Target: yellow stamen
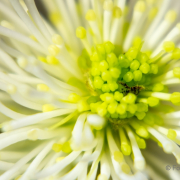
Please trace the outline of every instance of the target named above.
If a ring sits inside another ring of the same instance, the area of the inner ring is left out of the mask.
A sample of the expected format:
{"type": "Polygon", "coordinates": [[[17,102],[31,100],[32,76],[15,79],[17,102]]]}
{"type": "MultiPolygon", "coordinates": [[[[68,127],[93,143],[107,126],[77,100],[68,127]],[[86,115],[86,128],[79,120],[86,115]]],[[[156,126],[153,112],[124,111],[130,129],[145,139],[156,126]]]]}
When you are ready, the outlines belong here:
{"type": "Polygon", "coordinates": [[[57,163],[63,160],[65,157],[60,157],[56,158],[56,163],[57,163]]]}
{"type": "Polygon", "coordinates": [[[50,64],[55,65],[59,64],[59,63],[58,59],[53,56],[47,56],[47,63],[50,64]]]}
{"type": "Polygon", "coordinates": [[[40,91],[45,92],[49,91],[49,87],[47,85],[43,84],[38,84],[37,86],[37,90],[40,91]]]}
{"type": "Polygon", "coordinates": [[[123,129],[121,127],[119,131],[120,135],[121,145],[121,150],[123,154],[127,156],[131,154],[131,147],[129,141],[127,139],[123,129]]]}
{"type": "Polygon", "coordinates": [[[157,7],[153,7],[150,11],[148,17],[148,18],[151,22],[156,16],[158,12],[158,8],[157,7]]]}
{"type": "Polygon", "coordinates": [[[44,106],[43,104],[42,111],[45,112],[53,111],[55,108],[53,105],[49,104],[45,104],[44,106]]]}
{"type": "Polygon", "coordinates": [[[17,90],[16,86],[15,86],[11,84],[10,83],[7,87],[7,92],[10,94],[15,94],[17,90]]]}
{"type": "Polygon", "coordinates": [[[75,93],[71,93],[68,98],[69,101],[73,103],[77,103],[80,99],[81,97],[75,93]]]}
{"type": "Polygon", "coordinates": [[[62,149],[63,145],[62,144],[54,143],[52,147],[52,150],[56,152],[60,152],[62,149]]]}
{"type": "Polygon", "coordinates": [[[62,147],[62,151],[66,153],[70,153],[72,150],[70,144],[70,142],[68,141],[64,143],[62,147]]]}
{"type": "Polygon", "coordinates": [[[114,154],[114,160],[120,163],[123,162],[124,158],[122,153],[119,151],[115,151],[114,154]]]}
{"type": "Polygon", "coordinates": [[[78,27],[76,30],[76,36],[81,39],[85,39],[86,37],[86,31],[84,27],[78,27]]]}
{"type": "Polygon", "coordinates": [[[80,100],[78,103],[77,108],[78,106],[78,111],[81,112],[86,111],[90,109],[90,107],[86,100],[80,100]]]}
{"type": "Polygon", "coordinates": [[[37,42],[38,42],[38,41],[34,35],[30,35],[29,37],[33,40],[37,42]]]}
{"type": "Polygon", "coordinates": [[[112,1],[113,0],[105,0],[104,5],[103,6],[104,10],[108,11],[112,11],[113,9],[114,5],[112,1]]]}
{"type": "Polygon", "coordinates": [[[177,136],[177,134],[175,130],[171,129],[169,129],[168,132],[167,137],[172,140],[175,140],[177,136]]]}
{"type": "Polygon", "coordinates": [[[118,7],[114,7],[113,12],[113,17],[116,18],[120,18],[122,15],[122,10],[118,7]]]}
{"type": "Polygon", "coordinates": [[[146,10],[146,6],[144,1],[141,0],[137,2],[135,6],[135,11],[142,12],[144,12],[146,10]]]}
{"type": "Polygon", "coordinates": [[[57,56],[60,52],[60,49],[55,45],[50,45],[48,48],[49,53],[53,56],[57,56]]]}
{"type": "Polygon", "coordinates": [[[47,62],[46,58],[42,56],[38,56],[38,58],[37,56],[38,60],[43,61],[41,62],[47,63],[47,62]]]}
{"type": "Polygon", "coordinates": [[[166,52],[170,52],[174,50],[175,46],[175,44],[174,43],[170,41],[167,41],[163,43],[163,48],[166,52]]]}
{"type": "Polygon", "coordinates": [[[54,13],[50,13],[49,18],[52,23],[56,25],[61,21],[61,17],[59,13],[60,12],[52,12],[54,13]]]}
{"type": "Polygon", "coordinates": [[[52,37],[52,41],[54,44],[61,45],[64,43],[62,37],[59,35],[58,34],[54,34],[52,37]]]}
{"type": "Polygon", "coordinates": [[[129,166],[127,165],[129,164],[123,163],[121,166],[122,171],[126,174],[129,174],[131,170],[129,166]]]}
{"type": "Polygon", "coordinates": [[[165,20],[171,23],[172,23],[176,20],[177,16],[177,14],[174,10],[170,10],[170,12],[169,10],[165,17],[165,20]]]}
{"type": "Polygon", "coordinates": [[[96,14],[95,14],[94,10],[90,9],[90,11],[89,9],[86,15],[86,20],[89,21],[95,21],[96,19],[96,14]]]}

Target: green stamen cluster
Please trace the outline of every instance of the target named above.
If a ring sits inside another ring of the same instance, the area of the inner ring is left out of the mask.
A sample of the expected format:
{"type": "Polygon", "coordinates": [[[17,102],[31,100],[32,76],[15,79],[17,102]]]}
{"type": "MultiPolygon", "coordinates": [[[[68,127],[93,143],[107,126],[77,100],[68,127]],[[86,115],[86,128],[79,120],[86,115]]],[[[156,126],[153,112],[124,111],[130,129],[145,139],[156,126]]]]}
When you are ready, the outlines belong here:
{"type": "MultiPolygon", "coordinates": [[[[84,50],[78,61],[80,67],[84,72],[86,79],[86,85],[91,95],[83,99],[82,103],[78,106],[81,112],[89,110],[93,113],[95,113],[107,118],[111,123],[115,129],[118,128],[131,121],[130,125],[137,119],[143,121],[147,124],[151,125],[155,124],[162,125],[163,121],[156,113],[160,111],[165,113],[173,111],[172,105],[170,108],[164,108],[168,105],[164,105],[161,101],[167,101],[172,102],[175,106],[180,104],[179,96],[180,98],[180,93],[176,92],[169,94],[167,86],[157,79],[163,76],[165,69],[159,64],[160,59],[150,59],[150,52],[141,52],[142,43],[140,38],[136,38],[133,43],[133,46],[125,53],[124,53],[110,42],[99,44],[92,48],[92,54],[90,55],[84,50]],[[158,69],[158,66],[163,68],[158,69]]],[[[174,77],[179,78],[179,67],[173,68],[172,74],[174,77]]],[[[141,129],[137,131],[142,135],[141,129]]]]}
{"type": "MultiPolygon", "coordinates": [[[[92,96],[87,99],[87,103],[89,104],[91,112],[97,113],[102,116],[114,119],[126,119],[135,116],[141,121],[146,115],[147,110],[148,112],[148,103],[141,102],[137,102],[137,94],[145,88],[144,84],[146,84],[150,74],[158,74],[158,66],[155,64],[149,63],[149,57],[144,53],[140,52],[140,44],[130,48],[127,53],[121,54],[117,56],[115,52],[115,46],[110,42],[105,42],[107,43],[97,45],[92,51],[92,55],[88,58],[88,63],[90,58],[91,65],[89,71],[88,81],[90,81],[91,87],[96,92],[96,96],[92,96]]],[[[79,59],[83,59],[85,57],[84,52],[79,59]]],[[[88,69],[85,65],[81,63],[81,67],[88,69]]],[[[150,102],[151,106],[154,102],[150,102]]]]}

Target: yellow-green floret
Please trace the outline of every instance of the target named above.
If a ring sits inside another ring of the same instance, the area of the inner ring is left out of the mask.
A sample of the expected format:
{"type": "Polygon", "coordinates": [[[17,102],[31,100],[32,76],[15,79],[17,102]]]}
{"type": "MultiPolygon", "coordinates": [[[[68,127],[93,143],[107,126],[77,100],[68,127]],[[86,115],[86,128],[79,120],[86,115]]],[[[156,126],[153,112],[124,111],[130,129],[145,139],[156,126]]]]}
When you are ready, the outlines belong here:
{"type": "Polygon", "coordinates": [[[160,100],[155,97],[141,98],[141,92],[148,90],[153,90],[153,89],[162,91],[164,90],[164,86],[160,84],[155,84],[153,87],[150,85],[152,80],[158,72],[158,65],[150,61],[148,54],[141,51],[142,42],[138,39],[134,44],[128,51],[124,53],[110,42],[106,42],[103,44],[99,44],[92,48],[92,54],[89,55],[84,51],[79,59],[79,64],[81,68],[85,73],[87,78],[86,83],[87,87],[90,91],[91,95],[86,100],[91,112],[99,114],[100,116],[107,117],[111,122],[115,122],[115,120],[121,124],[127,123],[129,118],[136,117],[140,120],[144,119],[148,111],[148,108],[157,106],[160,100]]]}

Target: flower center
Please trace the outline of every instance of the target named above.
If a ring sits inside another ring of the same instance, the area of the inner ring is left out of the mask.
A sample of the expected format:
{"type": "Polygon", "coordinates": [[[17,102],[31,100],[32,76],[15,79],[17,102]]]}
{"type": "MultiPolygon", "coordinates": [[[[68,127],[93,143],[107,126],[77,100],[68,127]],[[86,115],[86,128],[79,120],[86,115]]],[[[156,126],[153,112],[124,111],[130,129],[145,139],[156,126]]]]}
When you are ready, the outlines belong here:
{"type": "Polygon", "coordinates": [[[161,84],[156,84],[156,87],[150,86],[152,80],[154,75],[158,73],[158,67],[156,64],[152,63],[147,53],[141,52],[142,43],[140,39],[138,39],[134,42],[134,46],[129,49],[125,54],[110,42],[107,42],[103,44],[99,44],[92,48],[92,53],[89,57],[84,51],[79,59],[79,64],[82,69],[86,69],[85,73],[86,79],[86,84],[90,92],[91,96],[87,98],[87,103],[89,104],[91,112],[99,114],[101,116],[106,117],[115,124],[122,124],[127,123],[129,118],[136,117],[141,120],[145,117],[149,106],[153,107],[159,105],[159,99],[152,97],[146,98],[141,98],[141,92],[154,88],[161,88],[161,84]]]}

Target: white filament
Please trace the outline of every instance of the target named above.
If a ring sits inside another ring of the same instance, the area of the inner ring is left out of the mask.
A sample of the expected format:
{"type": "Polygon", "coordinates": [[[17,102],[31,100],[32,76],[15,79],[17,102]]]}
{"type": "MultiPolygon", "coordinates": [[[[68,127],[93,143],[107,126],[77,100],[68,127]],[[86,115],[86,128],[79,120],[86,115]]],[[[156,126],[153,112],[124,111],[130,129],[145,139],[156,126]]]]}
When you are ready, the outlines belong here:
{"type": "Polygon", "coordinates": [[[103,24],[103,31],[104,35],[103,33],[103,38],[104,42],[111,40],[110,39],[110,31],[112,16],[112,11],[110,11],[104,10],[104,14],[103,19],[104,17],[103,24]]]}
{"type": "Polygon", "coordinates": [[[133,133],[128,126],[126,126],[126,130],[128,135],[131,142],[133,154],[134,154],[134,158],[135,168],[139,170],[143,170],[145,167],[145,161],[144,157],[143,157],[141,152],[138,146],[137,142],[133,133]]]}

